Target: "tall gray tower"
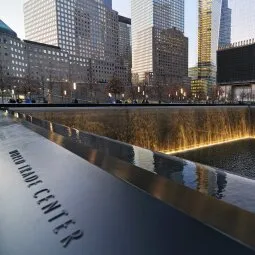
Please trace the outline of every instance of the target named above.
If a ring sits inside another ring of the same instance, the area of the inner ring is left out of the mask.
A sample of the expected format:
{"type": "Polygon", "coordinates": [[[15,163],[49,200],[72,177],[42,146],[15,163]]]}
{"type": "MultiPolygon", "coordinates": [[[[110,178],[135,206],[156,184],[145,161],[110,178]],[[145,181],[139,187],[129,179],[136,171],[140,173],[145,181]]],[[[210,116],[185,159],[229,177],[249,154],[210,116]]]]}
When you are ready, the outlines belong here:
{"type": "Polygon", "coordinates": [[[232,10],[233,9],[229,8],[229,0],[222,0],[221,17],[220,31],[219,38],[219,47],[222,47],[230,44],[231,42],[231,34],[232,16],[232,10]]]}
{"type": "Polygon", "coordinates": [[[232,10],[232,22],[231,43],[235,43],[237,42],[250,40],[255,38],[255,2],[254,0],[242,0],[244,1],[236,0],[229,0],[229,6],[232,10]]]}
{"type": "Polygon", "coordinates": [[[188,46],[187,38],[185,38],[183,34],[184,30],[184,0],[131,0],[132,31],[132,71],[135,82],[141,82],[151,75],[155,78],[163,79],[165,83],[172,80],[172,72],[175,67],[175,73],[179,80],[179,84],[181,84],[181,77],[186,75],[186,66],[188,46]],[[175,47],[175,58],[173,55],[173,50],[175,47]]]}

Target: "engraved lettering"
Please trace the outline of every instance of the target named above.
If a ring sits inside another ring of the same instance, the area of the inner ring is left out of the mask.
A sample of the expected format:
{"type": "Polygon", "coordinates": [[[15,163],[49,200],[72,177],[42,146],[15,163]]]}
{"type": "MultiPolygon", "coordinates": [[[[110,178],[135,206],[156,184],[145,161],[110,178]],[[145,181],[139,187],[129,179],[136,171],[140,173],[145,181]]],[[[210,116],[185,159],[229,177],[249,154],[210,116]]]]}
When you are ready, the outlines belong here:
{"type": "Polygon", "coordinates": [[[18,157],[16,156],[21,156],[19,152],[17,152],[12,154],[11,153],[11,158],[18,157]]]}
{"type": "Polygon", "coordinates": [[[26,179],[25,178],[25,182],[29,182],[27,183],[32,182],[38,179],[39,178],[36,174],[35,176],[30,177],[26,179]]]}
{"type": "Polygon", "coordinates": [[[27,167],[30,167],[30,165],[26,165],[22,167],[17,168],[20,170],[27,167]]]}
{"type": "Polygon", "coordinates": [[[39,191],[34,194],[34,198],[38,198],[38,195],[44,192],[49,193],[50,193],[50,190],[48,189],[43,189],[39,191]]]}
{"type": "Polygon", "coordinates": [[[25,160],[22,160],[14,163],[17,165],[19,165],[26,162],[25,160]]]}
{"type": "Polygon", "coordinates": [[[54,233],[57,234],[58,234],[61,229],[67,229],[70,224],[75,224],[75,221],[71,220],[70,220],[66,222],[65,223],[60,225],[53,230],[54,233]]]}
{"type": "Polygon", "coordinates": [[[35,186],[40,183],[44,183],[40,180],[36,182],[28,185],[28,188],[32,188],[30,187],[35,186]]]}
{"type": "Polygon", "coordinates": [[[63,243],[63,247],[66,248],[71,242],[71,241],[80,239],[83,235],[83,231],[79,230],[75,232],[72,235],[68,236],[60,241],[62,242],[60,243],[63,243]]]}
{"type": "Polygon", "coordinates": [[[45,201],[48,202],[50,198],[51,199],[56,197],[53,195],[49,195],[51,196],[48,196],[38,201],[37,204],[40,205],[41,203],[45,201]]]}
{"type": "MultiPolygon", "coordinates": [[[[50,203],[41,208],[45,215],[51,213],[56,216],[52,216],[48,220],[49,223],[53,222],[64,217],[68,216],[70,214],[65,210],[57,210],[63,206],[56,200],[55,196],[50,194],[50,189],[42,189],[34,193],[33,197],[38,200],[37,204],[41,206],[44,202],[50,203]],[[53,203],[48,201],[53,200],[53,203]]],[[[27,187],[30,188],[39,184],[43,184],[43,182],[32,168],[29,164],[24,165],[26,161],[17,149],[13,151],[9,152],[10,158],[16,165],[20,165],[17,168],[27,184],[27,187]]],[[[63,245],[65,249],[73,240],[77,240],[84,236],[83,231],[79,230],[74,232],[60,241],[63,245]]],[[[76,223],[73,219],[69,220],[67,218],[65,223],[55,227],[53,231],[56,235],[63,230],[63,231],[76,223]]]]}
{"type": "Polygon", "coordinates": [[[67,211],[63,210],[62,213],[59,214],[55,216],[48,220],[48,222],[51,222],[63,216],[68,216],[69,214],[67,211]]]}
{"type": "Polygon", "coordinates": [[[23,158],[21,155],[17,155],[17,156],[11,158],[15,161],[16,161],[20,159],[24,159],[23,158]]]}
{"type": "Polygon", "coordinates": [[[43,207],[42,210],[46,210],[44,212],[44,214],[47,214],[59,208],[60,206],[61,208],[61,204],[58,204],[58,201],[56,201],[54,202],[49,204],[43,207]]]}
{"type": "Polygon", "coordinates": [[[19,153],[18,150],[15,150],[8,153],[11,155],[12,154],[19,153]]]}
{"type": "Polygon", "coordinates": [[[28,178],[27,177],[34,174],[36,172],[29,172],[31,173],[26,173],[22,174],[23,179],[24,178],[28,178]]]}
{"type": "Polygon", "coordinates": [[[32,170],[32,168],[30,167],[28,168],[27,168],[23,170],[20,171],[20,173],[22,173],[27,172],[32,170]]]}

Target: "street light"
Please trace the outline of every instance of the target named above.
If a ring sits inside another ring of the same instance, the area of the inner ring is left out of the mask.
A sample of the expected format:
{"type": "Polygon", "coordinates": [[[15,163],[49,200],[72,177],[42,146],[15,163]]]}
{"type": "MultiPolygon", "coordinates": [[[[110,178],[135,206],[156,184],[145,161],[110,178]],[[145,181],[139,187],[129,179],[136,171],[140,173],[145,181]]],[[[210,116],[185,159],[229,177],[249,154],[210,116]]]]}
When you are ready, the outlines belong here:
{"type": "Polygon", "coordinates": [[[140,93],[140,86],[138,86],[138,93],[140,93]]]}
{"type": "Polygon", "coordinates": [[[77,88],[77,87],[76,83],[73,83],[73,89],[76,90],[77,88]]]}
{"type": "Polygon", "coordinates": [[[181,89],[181,93],[182,95],[184,91],[182,87],[181,89]]]}
{"type": "Polygon", "coordinates": [[[67,95],[67,91],[65,89],[64,91],[64,95],[66,96],[67,95]]]}

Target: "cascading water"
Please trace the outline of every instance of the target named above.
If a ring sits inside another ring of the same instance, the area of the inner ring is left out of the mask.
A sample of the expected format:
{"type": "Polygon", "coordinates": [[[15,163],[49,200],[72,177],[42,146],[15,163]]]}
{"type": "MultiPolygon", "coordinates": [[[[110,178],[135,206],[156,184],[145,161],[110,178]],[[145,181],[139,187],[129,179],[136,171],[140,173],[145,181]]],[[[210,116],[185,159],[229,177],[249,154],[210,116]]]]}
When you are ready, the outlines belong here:
{"type": "Polygon", "coordinates": [[[87,109],[74,111],[58,112],[36,112],[36,117],[55,122],[80,130],[93,133],[145,148],[170,154],[220,143],[242,139],[250,137],[254,134],[251,122],[251,109],[245,106],[222,107],[222,106],[209,107],[205,106],[198,107],[182,107],[140,108],[123,108],[111,109],[107,108],[93,109],[87,109]]]}

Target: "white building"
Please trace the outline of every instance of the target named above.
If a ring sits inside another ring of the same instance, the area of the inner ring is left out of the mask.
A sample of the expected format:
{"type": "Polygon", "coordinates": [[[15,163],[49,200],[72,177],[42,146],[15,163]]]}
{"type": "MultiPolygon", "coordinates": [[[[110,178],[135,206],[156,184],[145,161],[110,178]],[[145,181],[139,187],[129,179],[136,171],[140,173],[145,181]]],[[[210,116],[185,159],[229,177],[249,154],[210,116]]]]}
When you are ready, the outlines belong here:
{"type": "MultiPolygon", "coordinates": [[[[159,0],[155,1],[151,0],[132,0],[131,3],[132,27],[132,71],[134,80],[141,82],[145,80],[148,75],[155,77],[152,79],[166,83],[172,83],[172,74],[177,70],[182,68],[187,69],[179,75],[184,77],[184,81],[188,76],[188,60],[187,53],[188,49],[187,38],[185,38],[183,34],[184,30],[184,0],[159,0]],[[173,49],[175,46],[178,48],[174,53],[173,49]]],[[[181,81],[178,85],[182,86],[181,81]]]]}
{"type": "Polygon", "coordinates": [[[89,78],[98,83],[105,83],[109,81],[113,75],[118,75],[121,79],[125,79],[127,71],[118,61],[119,53],[119,46],[118,42],[119,26],[118,13],[112,10],[112,4],[111,0],[71,0],[67,1],[63,0],[27,0],[24,5],[25,25],[25,33],[28,40],[54,45],[69,53],[72,62],[77,61],[85,64],[84,72],[86,72],[89,78]]]}

